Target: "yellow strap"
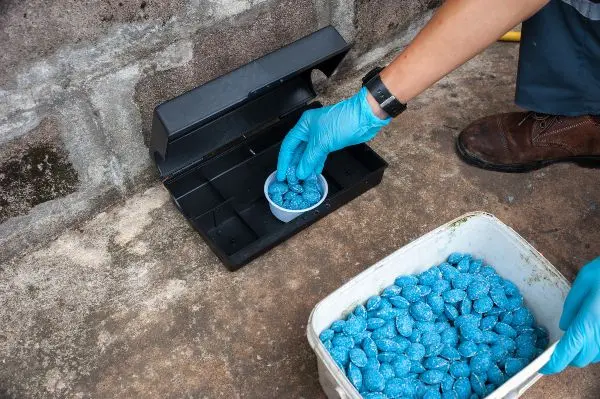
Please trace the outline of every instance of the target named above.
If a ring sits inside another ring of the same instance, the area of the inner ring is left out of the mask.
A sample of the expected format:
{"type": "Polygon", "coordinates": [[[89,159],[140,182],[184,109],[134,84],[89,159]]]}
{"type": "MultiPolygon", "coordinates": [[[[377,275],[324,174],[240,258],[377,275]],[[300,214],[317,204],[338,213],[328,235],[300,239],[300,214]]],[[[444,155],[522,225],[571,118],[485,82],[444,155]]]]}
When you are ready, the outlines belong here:
{"type": "Polygon", "coordinates": [[[499,39],[499,41],[514,42],[519,42],[521,38],[521,32],[517,31],[511,31],[509,32],[508,32],[499,39]]]}

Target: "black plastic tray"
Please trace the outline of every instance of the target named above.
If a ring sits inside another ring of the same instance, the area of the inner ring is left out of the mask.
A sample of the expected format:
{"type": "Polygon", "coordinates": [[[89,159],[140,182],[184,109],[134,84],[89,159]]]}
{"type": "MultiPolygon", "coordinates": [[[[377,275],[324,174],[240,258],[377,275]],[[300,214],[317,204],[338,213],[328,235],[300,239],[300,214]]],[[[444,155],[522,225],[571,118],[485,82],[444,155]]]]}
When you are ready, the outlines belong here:
{"type": "Polygon", "coordinates": [[[265,180],[276,168],[279,147],[285,135],[294,125],[305,110],[320,107],[320,103],[311,103],[316,95],[311,79],[311,71],[318,68],[330,77],[351,47],[333,27],[326,27],[157,106],[154,110],[150,151],[155,161],[162,180],[177,206],[228,268],[234,270],[238,268],[380,182],[387,164],[365,144],[344,149],[329,156],[323,173],[329,185],[329,194],[323,204],[286,224],[275,218],[271,213],[263,191],[265,180]]]}
{"type": "MultiPolygon", "coordinates": [[[[273,216],[263,192],[264,181],[275,169],[279,147],[284,136],[295,123],[304,109],[301,109],[259,135],[194,169],[166,183],[173,196],[175,202],[215,253],[230,270],[235,270],[379,183],[388,164],[369,147],[363,144],[347,148],[333,153],[328,157],[323,174],[329,185],[328,197],[321,206],[285,224],[273,216]]],[[[310,108],[319,107],[319,103],[313,103],[310,108]]]]}

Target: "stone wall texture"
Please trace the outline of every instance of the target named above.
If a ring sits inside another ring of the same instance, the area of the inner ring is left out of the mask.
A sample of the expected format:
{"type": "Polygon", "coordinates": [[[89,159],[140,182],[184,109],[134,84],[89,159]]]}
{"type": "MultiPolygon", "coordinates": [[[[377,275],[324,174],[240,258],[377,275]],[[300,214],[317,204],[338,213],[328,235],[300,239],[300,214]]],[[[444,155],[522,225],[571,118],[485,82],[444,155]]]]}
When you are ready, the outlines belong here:
{"type": "Polygon", "coordinates": [[[387,54],[404,46],[440,2],[433,0],[62,0],[4,0],[0,5],[0,158],[0,262],[27,248],[48,241],[69,225],[85,220],[107,206],[158,179],[147,150],[152,111],[156,105],[329,24],[334,25],[354,47],[341,68],[338,77],[352,70],[365,68],[387,54]]]}

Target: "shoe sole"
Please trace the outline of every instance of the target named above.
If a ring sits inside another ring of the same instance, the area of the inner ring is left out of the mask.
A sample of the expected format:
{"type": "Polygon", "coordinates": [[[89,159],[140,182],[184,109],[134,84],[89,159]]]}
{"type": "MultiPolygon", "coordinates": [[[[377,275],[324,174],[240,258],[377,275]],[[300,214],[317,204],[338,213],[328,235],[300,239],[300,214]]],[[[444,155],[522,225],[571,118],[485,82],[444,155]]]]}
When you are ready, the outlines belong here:
{"type": "Polygon", "coordinates": [[[586,156],[562,158],[550,160],[543,160],[520,164],[494,164],[481,159],[469,153],[467,149],[464,148],[460,140],[456,140],[456,150],[460,158],[469,164],[483,169],[502,172],[515,173],[522,173],[540,169],[549,165],[557,163],[569,162],[578,164],[580,166],[588,168],[600,168],[600,156],[586,156]]]}

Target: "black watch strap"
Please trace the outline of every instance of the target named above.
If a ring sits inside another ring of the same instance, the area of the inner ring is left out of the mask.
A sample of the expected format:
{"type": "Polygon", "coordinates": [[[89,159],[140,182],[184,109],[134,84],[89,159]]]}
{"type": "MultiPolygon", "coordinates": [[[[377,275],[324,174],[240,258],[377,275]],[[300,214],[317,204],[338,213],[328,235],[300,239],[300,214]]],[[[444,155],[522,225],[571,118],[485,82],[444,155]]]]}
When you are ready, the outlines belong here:
{"type": "Polygon", "coordinates": [[[384,68],[377,67],[367,73],[363,79],[363,84],[375,99],[383,110],[391,117],[395,117],[402,113],[407,108],[406,105],[397,100],[389,91],[380,79],[379,72],[384,68]]]}

